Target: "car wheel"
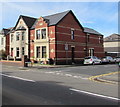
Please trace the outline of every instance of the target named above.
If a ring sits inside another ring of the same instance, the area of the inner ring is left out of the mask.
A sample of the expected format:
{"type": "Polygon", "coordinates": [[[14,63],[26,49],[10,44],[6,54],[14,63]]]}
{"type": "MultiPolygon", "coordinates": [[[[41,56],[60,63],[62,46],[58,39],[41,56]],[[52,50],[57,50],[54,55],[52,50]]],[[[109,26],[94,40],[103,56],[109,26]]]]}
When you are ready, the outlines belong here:
{"type": "Polygon", "coordinates": [[[94,63],[93,61],[92,65],[96,64],[94,63]]]}

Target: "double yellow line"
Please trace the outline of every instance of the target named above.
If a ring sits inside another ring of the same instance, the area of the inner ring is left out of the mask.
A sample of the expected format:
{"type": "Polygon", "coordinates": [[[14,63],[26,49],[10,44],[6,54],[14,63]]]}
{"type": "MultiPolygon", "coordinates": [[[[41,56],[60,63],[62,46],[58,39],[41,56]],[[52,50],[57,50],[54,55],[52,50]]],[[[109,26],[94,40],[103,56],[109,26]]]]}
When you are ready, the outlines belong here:
{"type": "Polygon", "coordinates": [[[109,84],[117,84],[117,82],[115,82],[107,80],[101,79],[98,80],[96,79],[104,76],[113,75],[111,74],[116,74],[120,73],[120,71],[116,71],[118,72],[113,72],[105,74],[98,75],[96,76],[92,76],[87,79],[97,82],[101,82],[99,83],[103,82],[109,84]]]}

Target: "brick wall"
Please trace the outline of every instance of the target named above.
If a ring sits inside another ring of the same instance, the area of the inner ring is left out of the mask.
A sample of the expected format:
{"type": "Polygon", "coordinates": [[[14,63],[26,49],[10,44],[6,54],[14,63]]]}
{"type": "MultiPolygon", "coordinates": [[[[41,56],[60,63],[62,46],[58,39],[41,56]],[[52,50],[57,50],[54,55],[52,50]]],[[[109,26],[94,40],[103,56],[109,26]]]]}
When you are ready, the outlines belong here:
{"type": "MultiPolygon", "coordinates": [[[[67,59],[68,63],[72,63],[72,47],[74,47],[74,58],[75,62],[79,62],[83,60],[83,59],[86,55],[86,50],[85,52],[86,46],[86,42],[87,38],[86,37],[86,33],[84,33],[83,28],[78,22],[75,16],[70,12],[55,26],[48,26],[47,24],[42,17],[40,17],[36,25],[34,30],[31,30],[30,33],[30,40],[35,40],[35,29],[36,29],[47,27],[48,36],[49,40],[49,58],[53,58],[52,59],[56,58],[57,62],[57,64],[65,64],[67,59]],[[74,38],[72,41],[71,36],[71,29],[74,29],[74,38]],[[65,44],[67,43],[68,45],[68,49],[66,52],[65,48],[65,44]]],[[[103,42],[101,43],[99,43],[99,36],[94,34],[90,34],[90,38],[88,43],[87,46],[88,50],[89,48],[94,48],[95,54],[95,55],[99,57],[103,57],[104,55],[103,42]]],[[[34,52],[35,43],[32,43],[31,41],[30,50],[31,50],[30,55],[31,57],[34,56],[35,50],[34,52]]],[[[90,51],[87,51],[87,52],[88,53],[90,51]]]]}
{"type": "Polygon", "coordinates": [[[56,45],[55,41],[56,43],[55,30],[55,26],[50,26],[49,28],[48,26],[48,30],[49,34],[48,32],[49,40],[49,46],[50,58],[54,59],[55,57],[56,59],[56,53],[55,55],[56,49],[56,45]]]}
{"type": "Polygon", "coordinates": [[[23,66],[22,63],[22,61],[0,61],[0,63],[4,64],[2,65],[14,66],[19,66],[17,67],[21,66],[19,67],[23,66]]]}
{"type": "Polygon", "coordinates": [[[103,36],[95,35],[96,34],[91,34],[90,33],[89,38],[90,36],[89,41],[87,45],[89,50],[89,48],[94,48],[94,55],[98,57],[103,57],[104,55],[104,51],[103,42],[103,36]],[[101,42],[99,41],[99,37],[101,37],[102,38],[101,42]]]}
{"type": "Polygon", "coordinates": [[[56,27],[56,31],[57,45],[57,53],[58,63],[66,63],[66,60],[68,60],[68,63],[72,63],[72,46],[74,46],[74,57],[75,63],[78,59],[80,61],[85,55],[84,49],[86,46],[85,41],[86,43],[86,36],[84,32],[83,34],[83,27],[82,29],[81,25],[79,25],[76,19],[72,13],[68,13],[61,22],[60,21],[56,27]],[[74,29],[74,38],[72,41],[71,36],[71,28],[74,29]],[[65,46],[66,42],[68,45],[68,51],[65,51],[65,46]]]}

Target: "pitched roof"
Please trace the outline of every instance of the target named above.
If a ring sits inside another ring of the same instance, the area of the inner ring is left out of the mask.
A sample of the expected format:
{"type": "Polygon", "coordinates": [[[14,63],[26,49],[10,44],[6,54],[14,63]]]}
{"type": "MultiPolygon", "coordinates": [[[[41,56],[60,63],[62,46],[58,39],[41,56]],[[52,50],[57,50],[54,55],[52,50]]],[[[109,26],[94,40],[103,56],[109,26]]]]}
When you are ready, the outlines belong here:
{"type": "Polygon", "coordinates": [[[6,35],[11,29],[12,28],[6,28],[8,29],[3,28],[0,32],[0,34],[6,35]]]}
{"type": "Polygon", "coordinates": [[[20,15],[18,20],[15,26],[16,27],[20,19],[22,18],[27,26],[30,28],[31,28],[37,19],[35,18],[26,16],[20,15]]]}
{"type": "Polygon", "coordinates": [[[84,32],[87,33],[99,35],[103,35],[102,34],[93,29],[85,27],[84,28],[84,32]]]}
{"type": "Polygon", "coordinates": [[[32,26],[37,19],[32,17],[25,16],[21,15],[21,16],[28,27],[32,27],[32,26]]]}
{"type": "Polygon", "coordinates": [[[115,41],[120,41],[120,35],[118,34],[112,34],[109,36],[104,38],[105,43],[106,42],[115,41]]]}
{"type": "Polygon", "coordinates": [[[51,15],[42,17],[45,19],[48,19],[49,21],[49,26],[54,25],[55,25],[66,15],[71,11],[69,10],[64,12],[63,12],[51,15]]]}
{"type": "MultiPolygon", "coordinates": [[[[65,12],[58,13],[51,15],[45,16],[43,17],[46,22],[47,20],[47,22],[49,26],[58,24],[67,14],[71,12],[73,15],[75,19],[82,28],[84,28],[82,26],[75,16],[71,10],[67,10],[69,11],[63,11],[65,12]]],[[[32,27],[33,28],[34,28],[37,22],[37,19],[36,21],[32,27]]]]}
{"type": "MultiPolygon", "coordinates": [[[[70,12],[70,11],[71,10],[67,11],[55,14],[42,17],[45,18],[43,19],[47,21],[49,26],[54,25],[55,25],[66,15],[70,12]]],[[[36,24],[38,20],[36,20],[36,22],[34,24],[31,28],[32,29],[34,29],[36,24]]]]}

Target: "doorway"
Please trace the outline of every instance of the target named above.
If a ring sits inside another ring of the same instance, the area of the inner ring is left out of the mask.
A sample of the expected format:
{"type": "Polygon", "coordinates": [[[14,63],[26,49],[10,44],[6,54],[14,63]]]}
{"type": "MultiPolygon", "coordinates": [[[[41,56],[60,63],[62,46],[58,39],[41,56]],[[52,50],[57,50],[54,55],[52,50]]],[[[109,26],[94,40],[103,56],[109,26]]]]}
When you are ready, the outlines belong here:
{"type": "Polygon", "coordinates": [[[89,56],[94,56],[94,48],[90,48],[89,51],[89,56]]]}
{"type": "Polygon", "coordinates": [[[74,47],[70,47],[72,48],[71,52],[72,56],[72,63],[74,63],[74,52],[75,48],[74,47]]]}

